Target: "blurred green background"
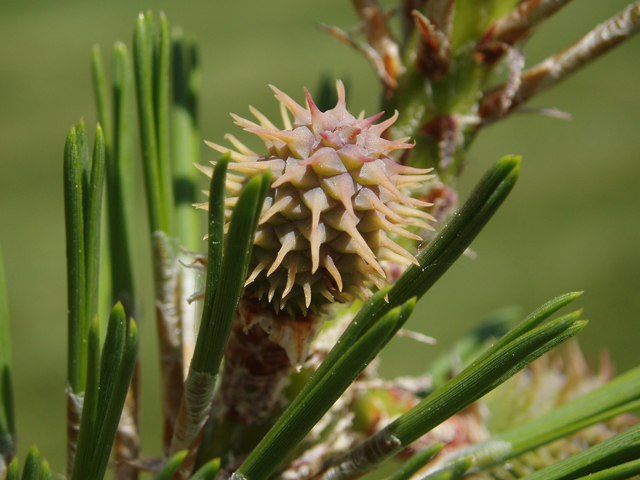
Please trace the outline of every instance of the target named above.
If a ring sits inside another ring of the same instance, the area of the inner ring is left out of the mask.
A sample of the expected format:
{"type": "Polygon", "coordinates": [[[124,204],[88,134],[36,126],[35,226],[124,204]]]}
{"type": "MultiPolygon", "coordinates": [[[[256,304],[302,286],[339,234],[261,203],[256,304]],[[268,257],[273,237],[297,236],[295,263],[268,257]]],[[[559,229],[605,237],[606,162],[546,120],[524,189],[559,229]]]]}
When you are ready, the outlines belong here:
{"type": "MultiPolygon", "coordinates": [[[[348,29],[357,21],[348,0],[250,2],[119,0],[109,2],[62,0],[53,2],[1,0],[0,5],[0,240],[5,258],[12,324],[16,403],[21,456],[36,442],[55,470],[62,473],[65,444],[64,414],[66,353],[66,294],[62,184],[62,155],[66,132],[82,116],[93,126],[96,119],[91,88],[89,59],[92,45],[99,42],[108,58],[113,41],[121,39],[129,45],[136,14],[142,9],[165,10],[171,25],[181,25],[199,39],[202,69],[201,131],[204,138],[221,143],[224,132],[236,131],[228,112],[248,116],[249,103],[274,119],[279,108],[266,84],[272,83],[302,102],[302,86],[317,89],[320,75],[327,73],[350,81],[348,104],[351,111],[377,112],[379,85],[369,64],[350,49],[319,31],[315,24],[322,22],[348,29]]],[[[579,339],[591,359],[607,347],[620,372],[640,363],[640,154],[640,39],[633,39],[556,88],[534,100],[533,106],[555,107],[573,114],[572,122],[533,115],[516,115],[484,131],[470,152],[468,168],[459,184],[462,200],[489,165],[505,154],[523,154],[522,178],[509,199],[472,246],[479,258],[462,258],[424,299],[408,327],[436,337],[440,343],[434,347],[397,338],[382,355],[385,375],[420,373],[428,361],[488,312],[505,305],[521,305],[527,312],[557,294],[575,290],[587,291],[579,302],[591,323],[579,339]]],[[[141,313],[144,403],[144,450],[149,456],[160,452],[157,360],[149,269],[146,218],[140,208],[137,275],[143,283],[141,313]]],[[[568,44],[628,4],[627,0],[580,0],[569,5],[541,29],[524,48],[529,66],[568,44]]],[[[217,158],[213,151],[202,149],[203,162],[217,158]]]]}

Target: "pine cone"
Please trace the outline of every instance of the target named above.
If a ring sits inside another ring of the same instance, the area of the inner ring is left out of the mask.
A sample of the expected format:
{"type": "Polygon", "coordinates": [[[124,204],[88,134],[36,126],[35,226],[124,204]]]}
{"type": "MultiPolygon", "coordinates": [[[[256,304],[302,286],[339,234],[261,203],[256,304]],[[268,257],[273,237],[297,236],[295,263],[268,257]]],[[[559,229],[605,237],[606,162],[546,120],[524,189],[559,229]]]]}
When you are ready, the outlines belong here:
{"type": "MultiPolygon", "coordinates": [[[[280,101],[284,128],[280,130],[258,111],[250,107],[259,124],[234,115],[235,123],[264,140],[268,153],[264,155],[255,153],[231,135],[225,135],[237,152],[211,142],[207,144],[222,153],[230,152],[233,163],[228,167],[247,176],[227,175],[227,189],[231,195],[226,201],[228,218],[246,179],[270,169],[274,180],[266,199],[256,235],[245,295],[270,304],[277,313],[283,310],[293,315],[319,312],[331,302],[350,302],[356,297],[369,298],[373,287],[382,288],[387,280],[386,261],[404,265],[417,264],[416,258],[392,238],[399,236],[418,241],[423,239],[406,227],[431,228],[425,221],[434,218],[417,208],[431,205],[407,195],[405,190],[434,177],[427,171],[398,164],[390,155],[394,150],[411,148],[407,137],[393,142],[380,136],[397,119],[397,114],[385,121],[374,125],[383,113],[364,119],[355,117],[346,110],[344,85],[337,81],[338,101],[335,108],[321,113],[305,88],[308,108],[304,108],[278,89],[271,87],[280,101]],[[291,123],[287,110],[295,117],[291,123]]],[[[200,167],[208,175],[212,175],[212,168],[200,167]]]]}

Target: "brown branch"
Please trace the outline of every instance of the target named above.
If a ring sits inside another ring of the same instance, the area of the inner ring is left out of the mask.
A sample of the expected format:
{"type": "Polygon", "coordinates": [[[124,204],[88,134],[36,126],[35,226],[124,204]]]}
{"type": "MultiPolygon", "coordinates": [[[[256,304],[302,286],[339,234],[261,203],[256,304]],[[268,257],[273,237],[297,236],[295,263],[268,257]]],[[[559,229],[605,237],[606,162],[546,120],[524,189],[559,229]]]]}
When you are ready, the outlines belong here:
{"type": "Polygon", "coordinates": [[[159,344],[161,375],[162,409],[164,421],[163,434],[164,451],[168,454],[184,386],[184,374],[180,316],[180,277],[175,249],[170,240],[164,232],[158,231],[153,233],[152,240],[154,256],[154,271],[156,298],[156,315],[159,344]]]}
{"type": "Polygon", "coordinates": [[[449,39],[444,32],[440,30],[426,17],[415,9],[412,13],[419,31],[419,41],[417,63],[418,68],[425,76],[436,78],[441,78],[448,73],[450,64],[450,43],[449,39]]]}
{"type": "MultiPolygon", "coordinates": [[[[507,113],[511,112],[534,96],[557,84],[578,70],[596,59],[636,33],[640,30],[640,0],[596,27],[578,41],[523,73],[520,86],[507,113]]],[[[486,93],[481,103],[480,115],[485,122],[495,121],[501,117],[501,102],[495,100],[504,96],[504,91],[509,88],[509,84],[504,84],[486,93]]]]}
{"type": "Polygon", "coordinates": [[[84,395],[75,395],[69,386],[67,389],[67,450],[66,465],[67,477],[70,478],[75,460],[78,439],[80,427],[80,422],[83,405],[84,395]]]}
{"type": "Polygon", "coordinates": [[[427,2],[424,10],[424,14],[436,28],[445,34],[447,39],[451,40],[451,36],[453,27],[455,0],[432,0],[427,2]]]}
{"type": "Polygon", "coordinates": [[[518,7],[508,14],[495,22],[489,29],[482,42],[487,41],[497,41],[506,43],[512,45],[522,40],[530,34],[535,27],[569,3],[572,0],[524,0],[518,7]]]}

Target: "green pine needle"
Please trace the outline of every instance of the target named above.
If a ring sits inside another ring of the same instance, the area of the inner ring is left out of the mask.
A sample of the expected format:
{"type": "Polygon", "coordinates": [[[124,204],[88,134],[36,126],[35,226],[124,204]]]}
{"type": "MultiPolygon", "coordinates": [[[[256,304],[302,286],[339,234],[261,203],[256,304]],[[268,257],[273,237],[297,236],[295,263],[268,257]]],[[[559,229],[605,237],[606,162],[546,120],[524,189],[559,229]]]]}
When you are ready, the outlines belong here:
{"type": "Polygon", "coordinates": [[[206,286],[205,303],[194,353],[186,380],[170,447],[172,453],[187,448],[195,450],[198,446],[197,439],[208,416],[214,392],[215,380],[222,361],[246,278],[256,230],[268,186],[272,183],[270,172],[251,178],[243,188],[230,220],[228,233],[225,237],[221,263],[219,259],[223,227],[222,214],[224,175],[227,159],[223,159],[216,167],[211,183],[209,252],[212,256],[206,286]]]}
{"type": "Polygon", "coordinates": [[[85,299],[86,278],[85,273],[85,240],[83,206],[82,176],[76,130],[73,126],[68,134],[64,156],[64,183],[67,267],[68,290],[68,379],[70,387],[73,392],[78,393],[84,390],[86,366],[86,344],[85,340],[88,327],[86,316],[85,299]]]}
{"type": "MultiPolygon", "coordinates": [[[[192,362],[191,369],[197,372],[208,372],[212,375],[217,375],[231,329],[232,323],[244,285],[253,244],[253,240],[264,198],[265,189],[262,184],[269,185],[271,181],[268,173],[264,175],[253,177],[244,187],[232,214],[228,233],[226,237],[219,278],[225,280],[215,287],[215,299],[210,303],[211,311],[203,311],[203,316],[192,362]]],[[[211,244],[220,237],[211,237],[210,242],[212,251],[216,252],[219,246],[211,244]]]]}
{"type": "Polygon", "coordinates": [[[630,478],[635,476],[640,475],[640,459],[621,464],[617,466],[602,470],[599,472],[589,474],[576,480],[621,480],[630,478]]]}
{"type": "Polygon", "coordinates": [[[474,464],[474,459],[471,457],[463,457],[457,459],[449,464],[448,464],[446,468],[439,470],[435,473],[423,478],[429,478],[429,480],[458,480],[464,476],[474,464]]]}
{"type": "Polygon", "coordinates": [[[97,416],[97,411],[101,393],[99,389],[101,372],[100,363],[100,324],[97,317],[92,321],[89,332],[88,341],[87,381],[84,396],[83,406],[77,445],[71,480],[81,480],[90,468],[95,456],[95,444],[103,417],[97,416]]]}
{"type": "Polygon", "coordinates": [[[110,262],[112,267],[111,288],[113,302],[122,301],[128,316],[135,316],[135,310],[132,258],[132,236],[135,223],[133,216],[135,192],[133,164],[134,118],[133,66],[126,46],[120,42],[116,42],[113,49],[113,108],[111,108],[107,91],[107,82],[99,46],[94,46],[92,58],[92,69],[94,89],[98,115],[103,130],[106,170],[106,182],[108,206],[110,262]],[[112,110],[115,117],[115,128],[112,116],[112,110]]]}
{"type": "Polygon", "coordinates": [[[39,480],[51,480],[52,476],[52,474],[50,466],[47,460],[45,459],[44,458],[41,465],[41,469],[40,473],[39,480]]]}
{"type": "Polygon", "coordinates": [[[425,396],[446,382],[449,378],[451,373],[467,366],[487,349],[489,341],[501,337],[507,333],[509,326],[514,324],[521,316],[520,308],[508,307],[494,312],[480,321],[477,327],[457,340],[451,349],[437,358],[425,371],[431,376],[431,384],[427,392],[420,395],[425,396]]]}
{"type": "MultiPolygon", "coordinates": [[[[104,417],[102,421],[102,425],[96,445],[96,456],[92,465],[88,478],[102,479],[105,473],[123,408],[136,363],[138,348],[138,332],[136,323],[131,319],[128,325],[128,329],[122,351],[119,355],[122,359],[118,373],[104,417]]],[[[124,309],[119,303],[114,309],[115,314],[124,320],[124,309]]],[[[111,368],[108,359],[103,364],[106,370],[111,368]]],[[[104,352],[104,359],[109,347],[105,341],[104,352]]],[[[106,376],[106,372],[101,367],[101,377],[106,376]]],[[[114,361],[117,358],[114,352],[114,361]]]]}
{"type": "Polygon", "coordinates": [[[88,361],[89,369],[76,456],[71,476],[72,480],[94,479],[101,480],[105,473],[126,397],[136,363],[138,342],[136,321],[130,320],[128,327],[123,306],[119,303],[114,308],[110,317],[101,359],[99,344],[99,323],[96,317],[92,323],[89,338],[89,356],[88,361]]]}
{"type": "Polygon", "coordinates": [[[633,460],[637,460],[640,456],[640,425],[636,425],[590,448],[551,465],[523,478],[522,480],[571,480],[605,470],[633,460]]]}
{"type": "Polygon", "coordinates": [[[70,130],[65,147],[64,162],[64,184],[67,249],[68,305],[69,314],[68,319],[68,378],[71,389],[76,394],[84,391],[86,379],[87,351],[87,341],[90,319],[97,314],[98,304],[100,236],[102,197],[105,162],[105,144],[101,127],[97,125],[92,161],[89,160],[88,141],[84,123],[81,119],[76,128],[70,130]]]}
{"type": "Polygon", "coordinates": [[[18,457],[14,457],[10,463],[8,468],[7,475],[5,480],[20,480],[19,467],[18,457]]]}
{"type": "Polygon", "coordinates": [[[24,469],[23,468],[22,480],[40,480],[39,476],[40,477],[42,461],[39,450],[35,445],[29,451],[26,459],[24,469]]]}
{"type": "Polygon", "coordinates": [[[104,131],[107,151],[107,155],[109,155],[112,147],[112,123],[111,110],[109,107],[106,76],[103,63],[101,50],[99,45],[94,45],[92,52],[91,62],[94,93],[96,103],[99,122],[102,126],[104,131]]]}
{"type": "Polygon", "coordinates": [[[411,477],[433,459],[433,457],[439,453],[446,444],[442,442],[431,445],[413,455],[409,460],[405,461],[402,465],[388,480],[410,480],[411,477]]]}
{"type": "Polygon", "coordinates": [[[598,422],[637,408],[637,403],[640,399],[640,366],[615,378],[601,387],[569,402],[534,420],[502,434],[497,437],[514,445],[514,449],[517,454],[521,454],[598,422]]]}
{"type": "Polygon", "coordinates": [[[199,248],[199,215],[192,205],[196,201],[197,171],[192,165],[199,162],[200,136],[198,128],[197,107],[199,92],[199,70],[196,45],[193,39],[185,37],[181,29],[173,29],[171,43],[172,56],[171,60],[173,92],[172,113],[172,147],[173,185],[176,210],[176,222],[181,244],[190,251],[199,248]]]}
{"type": "Polygon", "coordinates": [[[213,480],[216,476],[220,468],[220,459],[216,458],[208,462],[199,469],[189,480],[213,480]]]}
{"type": "MultiPolygon", "coordinates": [[[[219,159],[215,167],[211,178],[208,217],[208,253],[207,274],[203,312],[210,312],[213,305],[213,301],[220,277],[223,254],[224,234],[224,228],[225,218],[224,213],[225,207],[224,203],[226,187],[225,186],[227,168],[230,158],[230,154],[226,154],[219,159]]],[[[202,320],[206,321],[204,315],[202,320]]]]}
{"type": "Polygon", "coordinates": [[[181,464],[184,460],[188,454],[188,450],[183,450],[178,452],[169,458],[164,465],[154,480],[170,480],[173,476],[178,470],[181,464]]]}
{"type": "Polygon", "coordinates": [[[439,471],[448,470],[452,464],[466,458],[473,458],[476,466],[483,470],[496,467],[513,458],[600,422],[606,421],[617,416],[640,408],[640,366],[619,376],[596,390],[575,399],[531,421],[495,436],[486,441],[459,452],[438,468],[428,479],[438,479],[439,471]]]}
{"type": "Polygon", "coordinates": [[[136,24],[134,36],[134,66],[137,94],[139,123],[147,198],[147,207],[151,232],[162,231],[168,232],[169,226],[168,212],[162,209],[166,204],[162,198],[164,189],[161,184],[161,177],[158,158],[158,148],[154,94],[154,82],[155,38],[153,16],[150,12],[146,14],[139,14],[136,24]]]}
{"type": "Polygon", "coordinates": [[[153,92],[155,121],[157,148],[157,166],[159,189],[159,196],[161,203],[161,210],[166,226],[162,229],[173,236],[174,233],[174,203],[172,169],[170,159],[170,98],[171,94],[170,87],[171,76],[170,63],[170,38],[168,22],[164,13],[160,11],[160,27],[153,65],[153,92]]]}
{"type": "MultiPolygon", "coordinates": [[[[354,478],[374,469],[431,430],[493,389],[548,350],[547,346],[559,338],[565,340],[576,333],[585,325],[578,320],[580,312],[575,312],[533,329],[527,328],[533,323],[530,316],[513,330],[522,333],[518,338],[513,338],[507,345],[499,342],[472,364],[417,405],[370,438],[335,462],[323,479],[344,480],[354,478]],[[568,331],[572,335],[563,335],[568,331]]],[[[507,338],[513,337],[507,333],[507,338]]]]}
{"type": "Polygon", "coordinates": [[[105,171],[105,140],[101,127],[97,124],[89,180],[87,188],[83,188],[83,210],[84,216],[86,288],[85,298],[87,310],[85,314],[88,320],[98,315],[99,292],[100,239],[101,239],[102,206],[105,171]]]}

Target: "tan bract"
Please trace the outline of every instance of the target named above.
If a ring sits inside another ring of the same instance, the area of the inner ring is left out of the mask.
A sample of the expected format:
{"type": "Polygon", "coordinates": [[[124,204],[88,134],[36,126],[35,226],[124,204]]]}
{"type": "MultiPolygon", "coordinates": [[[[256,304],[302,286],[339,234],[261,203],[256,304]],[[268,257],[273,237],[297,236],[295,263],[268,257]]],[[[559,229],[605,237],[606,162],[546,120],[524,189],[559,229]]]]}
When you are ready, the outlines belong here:
{"type": "MultiPolygon", "coordinates": [[[[274,180],[265,202],[257,231],[245,294],[270,303],[276,312],[284,310],[292,314],[315,312],[328,303],[350,301],[356,296],[367,298],[372,294],[371,285],[380,288],[386,284],[385,261],[408,265],[417,262],[413,255],[393,240],[393,235],[420,241],[421,237],[408,231],[405,227],[431,228],[425,221],[433,218],[418,208],[431,205],[407,195],[405,190],[433,177],[427,174],[430,170],[413,168],[399,164],[388,155],[394,150],[411,148],[407,138],[396,141],[386,140],[380,136],[397,119],[397,114],[385,121],[374,125],[383,113],[364,119],[355,117],[346,110],[344,85],[337,81],[338,103],[333,109],[321,113],[306,89],[307,109],[301,106],[284,93],[272,86],[281,107],[284,129],[279,129],[258,111],[250,107],[259,124],[234,115],[235,123],[264,140],[268,153],[264,155],[254,152],[229,134],[225,136],[238,151],[208,142],[211,147],[222,153],[229,152],[233,161],[229,168],[246,176],[228,174],[226,184],[230,197],[226,199],[227,220],[246,179],[270,169],[274,180]],[[292,123],[287,110],[294,116],[292,123]]],[[[211,176],[212,168],[201,167],[202,171],[211,176]]]]}

